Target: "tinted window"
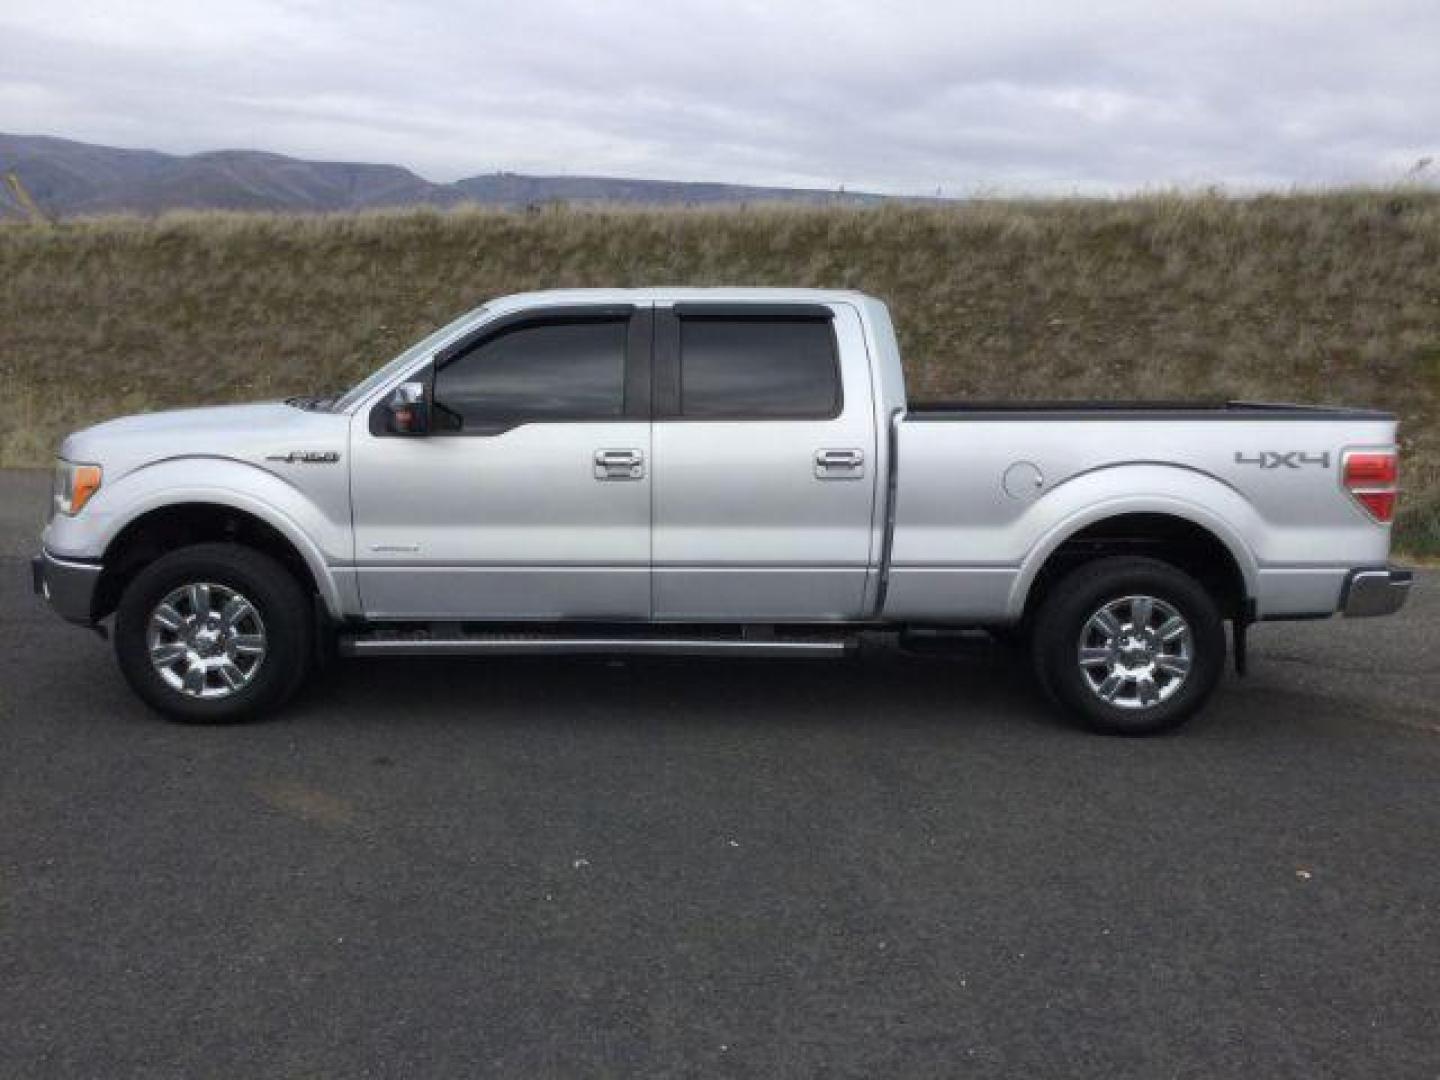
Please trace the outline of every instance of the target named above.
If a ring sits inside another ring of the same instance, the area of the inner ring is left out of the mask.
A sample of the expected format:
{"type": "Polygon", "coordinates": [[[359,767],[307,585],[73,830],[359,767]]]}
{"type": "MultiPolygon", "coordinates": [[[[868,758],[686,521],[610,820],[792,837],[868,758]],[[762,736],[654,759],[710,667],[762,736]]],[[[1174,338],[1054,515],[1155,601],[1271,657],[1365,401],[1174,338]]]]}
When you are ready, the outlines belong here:
{"type": "Polygon", "coordinates": [[[602,418],[622,415],[624,404],[624,365],[627,324],[626,320],[549,323],[515,328],[481,344],[437,371],[434,394],[438,402],[462,417],[467,426],[496,420],[602,418]]]}
{"type": "Polygon", "coordinates": [[[684,417],[830,417],[839,413],[840,395],[836,350],[831,323],[818,320],[785,320],[685,318],[681,320],[680,399],[684,417]]]}

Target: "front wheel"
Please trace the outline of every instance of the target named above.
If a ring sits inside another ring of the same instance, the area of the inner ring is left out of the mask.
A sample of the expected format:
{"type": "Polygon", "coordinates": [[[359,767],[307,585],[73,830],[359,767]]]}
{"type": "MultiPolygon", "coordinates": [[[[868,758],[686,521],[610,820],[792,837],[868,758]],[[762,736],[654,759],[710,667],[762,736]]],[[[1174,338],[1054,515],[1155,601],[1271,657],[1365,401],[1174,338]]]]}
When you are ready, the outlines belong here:
{"type": "Polygon", "coordinates": [[[1195,579],[1166,563],[1148,558],[1116,557],[1085,564],[1063,579],[1043,602],[1036,617],[1033,647],[1038,676],[1052,696],[1096,731],[1143,736],[1175,728],[1199,710],[1218,684],[1226,656],[1223,618],[1214,600],[1195,579]]]}
{"type": "Polygon", "coordinates": [[[134,691],[151,706],[172,719],[193,723],[225,723],[251,718],[283,703],[299,686],[308,669],[313,649],[311,606],[294,576],[281,563],[258,551],[238,544],[209,543],[178,549],[148,565],[126,587],[116,613],[115,648],[120,669],[134,691]]]}

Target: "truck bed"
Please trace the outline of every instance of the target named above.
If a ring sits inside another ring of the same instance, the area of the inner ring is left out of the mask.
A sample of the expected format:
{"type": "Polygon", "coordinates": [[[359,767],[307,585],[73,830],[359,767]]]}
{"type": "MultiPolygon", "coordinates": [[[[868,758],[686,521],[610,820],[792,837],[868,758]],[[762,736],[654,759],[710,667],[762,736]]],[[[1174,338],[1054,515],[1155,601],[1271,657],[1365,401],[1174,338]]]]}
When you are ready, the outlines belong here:
{"type": "Polygon", "coordinates": [[[961,610],[1001,622],[1015,618],[1035,553],[1092,521],[1124,515],[1171,515],[1227,537],[1243,563],[1262,618],[1334,612],[1350,568],[1386,563],[1389,539],[1341,485],[1342,454],[1350,447],[1394,447],[1395,419],[1373,410],[1235,402],[1068,402],[922,403],[894,424],[893,520],[885,614],[893,618],[938,620],[944,611],[961,610]]]}

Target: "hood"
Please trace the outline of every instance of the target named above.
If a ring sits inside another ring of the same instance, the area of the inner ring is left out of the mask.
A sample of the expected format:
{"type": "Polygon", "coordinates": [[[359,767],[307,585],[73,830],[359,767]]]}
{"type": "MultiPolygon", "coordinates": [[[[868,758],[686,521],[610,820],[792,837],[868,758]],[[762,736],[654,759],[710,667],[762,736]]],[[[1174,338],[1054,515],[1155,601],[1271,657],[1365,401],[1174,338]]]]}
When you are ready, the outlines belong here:
{"type": "Polygon", "coordinates": [[[178,457],[221,457],[265,466],[272,457],[311,452],[344,454],[349,415],[307,411],[279,402],[260,403],[168,411],[134,415],[108,421],[67,436],[59,454],[68,461],[100,464],[110,480],[143,466],[178,457]]]}

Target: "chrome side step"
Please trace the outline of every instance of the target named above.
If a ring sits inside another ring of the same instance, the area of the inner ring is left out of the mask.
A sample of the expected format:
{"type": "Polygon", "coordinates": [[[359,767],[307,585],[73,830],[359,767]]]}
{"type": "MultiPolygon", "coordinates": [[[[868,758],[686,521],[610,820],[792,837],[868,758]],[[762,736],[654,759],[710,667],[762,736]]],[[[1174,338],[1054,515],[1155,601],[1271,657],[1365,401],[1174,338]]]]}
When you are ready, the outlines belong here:
{"type": "Polygon", "coordinates": [[[390,635],[353,635],[340,638],[339,649],[342,656],[449,656],[558,654],[581,655],[671,655],[702,656],[741,655],[761,657],[841,657],[855,646],[854,637],[746,639],[696,636],[692,637],[559,636],[536,634],[456,634],[436,635],[413,633],[390,635]]]}

